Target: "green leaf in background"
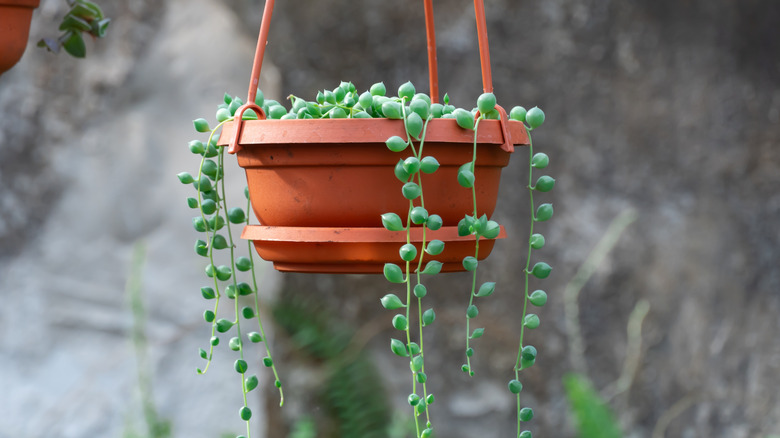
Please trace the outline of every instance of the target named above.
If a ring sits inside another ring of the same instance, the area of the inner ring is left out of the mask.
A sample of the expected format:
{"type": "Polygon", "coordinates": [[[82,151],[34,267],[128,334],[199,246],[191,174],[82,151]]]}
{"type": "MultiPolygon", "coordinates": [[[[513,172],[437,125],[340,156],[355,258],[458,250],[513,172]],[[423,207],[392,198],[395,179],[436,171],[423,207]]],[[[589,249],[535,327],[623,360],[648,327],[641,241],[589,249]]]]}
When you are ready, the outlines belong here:
{"type": "Polygon", "coordinates": [[[86,47],[84,41],[80,32],[75,31],[71,31],[66,34],[66,37],[62,45],[66,52],[73,56],[77,58],[84,58],[86,54],[86,47]]]}
{"type": "Polygon", "coordinates": [[[572,413],[575,417],[579,438],[622,438],[622,433],[611,411],[596,391],[588,378],[579,374],[571,373],[564,376],[563,382],[572,413]]]}
{"type": "Polygon", "coordinates": [[[87,32],[91,30],[91,24],[87,21],[81,18],[71,15],[67,15],[63,20],[59,28],[60,31],[87,31],[87,32]]]}
{"type": "Polygon", "coordinates": [[[295,422],[288,438],[316,438],[317,434],[315,422],[311,418],[307,417],[303,417],[295,422]]]}
{"type": "Polygon", "coordinates": [[[108,27],[111,21],[110,17],[100,20],[96,20],[91,23],[91,28],[90,33],[96,37],[101,38],[105,36],[108,27]]]}

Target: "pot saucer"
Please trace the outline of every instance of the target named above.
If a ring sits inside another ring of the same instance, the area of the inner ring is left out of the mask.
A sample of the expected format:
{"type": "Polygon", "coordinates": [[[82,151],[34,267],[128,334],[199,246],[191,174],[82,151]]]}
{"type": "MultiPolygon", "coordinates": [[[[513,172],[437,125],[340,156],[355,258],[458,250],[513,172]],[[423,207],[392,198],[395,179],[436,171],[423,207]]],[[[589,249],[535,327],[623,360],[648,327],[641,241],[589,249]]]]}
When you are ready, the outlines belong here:
{"type": "MultiPolygon", "coordinates": [[[[398,250],[406,241],[406,233],[401,231],[390,231],[381,227],[332,228],[304,227],[288,227],[249,225],[244,228],[241,237],[252,241],[260,257],[273,263],[275,269],[285,272],[328,273],[382,273],[384,264],[389,262],[402,265],[398,250]]],[[[445,242],[444,252],[436,256],[425,254],[424,263],[431,260],[443,262],[442,272],[464,272],[462,261],[464,257],[475,255],[474,236],[458,236],[457,226],[442,227],[438,231],[425,230],[425,241],[437,239],[445,242]]],[[[491,253],[496,239],[484,239],[480,240],[478,260],[482,260],[491,253]]],[[[419,250],[423,237],[423,227],[412,228],[411,241],[419,250]]],[[[503,225],[497,239],[506,238],[506,233],[503,225]]]]}

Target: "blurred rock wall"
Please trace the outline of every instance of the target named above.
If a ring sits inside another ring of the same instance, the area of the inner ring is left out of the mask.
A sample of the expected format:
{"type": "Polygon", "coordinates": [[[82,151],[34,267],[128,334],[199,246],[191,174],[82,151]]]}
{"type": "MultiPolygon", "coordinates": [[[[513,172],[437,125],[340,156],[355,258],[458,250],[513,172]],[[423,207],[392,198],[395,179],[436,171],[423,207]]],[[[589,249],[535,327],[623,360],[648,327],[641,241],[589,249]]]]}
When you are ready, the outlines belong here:
{"type": "MultiPolygon", "coordinates": [[[[639,370],[629,389],[610,400],[628,437],[763,437],[780,433],[780,341],[780,228],[780,6],[769,1],[494,1],[486,3],[495,90],[500,104],[543,107],[548,121],[534,135],[536,150],[548,153],[557,189],[536,199],[555,203],[554,220],[536,227],[547,236],[547,246],[535,255],[554,266],[552,278],[531,285],[546,289],[551,301],[539,313],[543,325],[526,339],[539,349],[537,365],[525,374],[522,398],[537,414],[529,426],[536,436],[574,437],[560,379],[573,368],[563,313],[563,289],[617,214],[631,208],[639,215],[583,290],[579,301],[587,369],[597,388],[605,389],[619,377],[627,354],[626,323],[637,302],[645,298],[651,307],[644,324],[639,370]]],[[[262,2],[171,1],[100,2],[114,21],[107,38],[88,45],[88,59],[79,61],[30,47],[20,64],[0,78],[0,181],[5,189],[0,193],[0,290],[3,295],[0,382],[4,390],[0,436],[50,437],[117,436],[138,420],[133,353],[127,337],[131,320],[123,293],[132,242],[144,237],[149,249],[144,278],[157,403],[163,416],[173,421],[175,436],[201,436],[241,430],[235,414],[236,389],[222,381],[233,374],[227,359],[206,377],[194,377],[198,350],[210,336],[200,317],[198,262],[191,252],[192,233],[183,200],[189,193],[172,176],[196,166],[185,147],[192,134],[189,120],[210,114],[224,91],[241,95],[246,88],[262,2]]],[[[439,437],[512,436],[515,405],[505,389],[516,355],[524,245],[529,216],[525,192],[527,152],[519,149],[504,174],[496,218],[511,234],[481,266],[483,279],[498,281],[497,293],[481,307],[476,323],[487,329],[476,345],[474,379],[461,374],[467,278],[459,274],[441,276],[430,283],[428,303],[436,308],[437,320],[425,336],[430,388],[437,396],[432,413],[439,437]]],[[[423,91],[427,79],[422,9],[418,2],[312,0],[277,3],[267,53],[269,75],[260,81],[268,96],[311,96],[346,79],[365,89],[382,80],[391,90],[410,79],[423,91]]],[[[377,276],[268,275],[270,293],[281,277],[284,298],[315,301],[326,313],[370,336],[365,348],[373,355],[395,407],[403,412],[409,385],[406,363],[388,353],[391,312],[383,311],[377,299],[394,288],[377,276]]],[[[441,84],[457,106],[471,107],[481,89],[471,1],[437,0],[435,4],[441,84]]],[[[281,437],[299,416],[324,417],[319,399],[311,393],[318,364],[295,352],[290,340],[280,334],[278,350],[292,408],[277,410],[273,393],[254,410],[269,438],[281,437]]],[[[65,2],[45,0],[35,15],[31,41],[52,33],[65,2]]]]}
{"type": "MultiPolygon", "coordinates": [[[[185,199],[193,190],[178,183],[176,173],[196,169],[199,162],[187,149],[187,142],[196,137],[191,120],[203,116],[212,118],[225,90],[243,94],[254,45],[253,38],[243,35],[237,15],[216,1],[100,1],[106,14],[113,18],[107,38],[87,43],[88,57],[82,61],[33,47],[36,40],[57,33],[58,21],[67,9],[64,0],[44,0],[34,14],[30,46],[18,65],[0,77],[0,180],[5,188],[0,195],[0,291],[4,304],[0,310],[0,385],[3,395],[0,405],[0,437],[146,437],[134,348],[130,338],[133,318],[125,291],[132,246],[139,240],[146,244],[142,283],[146,314],[147,352],[154,402],[161,420],[169,421],[176,437],[239,435],[246,428],[236,413],[242,403],[240,385],[228,356],[202,377],[194,371],[203,365],[197,349],[207,347],[211,332],[201,315],[206,306],[198,291],[206,279],[192,247],[196,238],[185,199]]],[[[251,399],[258,429],[263,420],[262,399],[251,399]]],[[[236,167],[230,179],[238,186],[243,177],[236,167]]],[[[269,292],[275,288],[272,275],[267,282],[269,292]]]]}

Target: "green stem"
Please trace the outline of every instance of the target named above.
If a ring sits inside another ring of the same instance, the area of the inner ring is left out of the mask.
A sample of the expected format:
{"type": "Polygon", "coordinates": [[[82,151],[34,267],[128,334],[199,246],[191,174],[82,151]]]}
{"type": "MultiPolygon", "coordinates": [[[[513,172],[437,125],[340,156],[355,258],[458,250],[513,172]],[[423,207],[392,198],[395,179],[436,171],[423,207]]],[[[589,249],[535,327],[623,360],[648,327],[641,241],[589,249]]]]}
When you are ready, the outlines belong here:
{"type": "MultiPolygon", "coordinates": [[[[239,340],[239,356],[240,360],[244,361],[244,352],[241,328],[241,316],[239,306],[240,297],[237,278],[237,271],[235,261],[235,252],[236,246],[233,237],[231,224],[227,215],[229,210],[227,202],[224,173],[224,159],[225,147],[219,147],[217,174],[222,194],[221,203],[226,214],[225,225],[228,236],[230,260],[231,278],[234,289],[234,310],[236,333],[239,340]]],[[[244,406],[248,408],[247,391],[246,389],[245,372],[241,372],[241,383],[244,406]]],[[[247,434],[247,438],[251,438],[250,423],[246,419],[247,434]]],[[[219,214],[219,208],[216,213],[219,214]]]]}
{"type": "MultiPolygon", "coordinates": [[[[428,117],[423,126],[423,130],[420,137],[419,148],[415,150],[414,141],[408,131],[405,102],[405,97],[400,100],[406,140],[415,158],[422,161],[422,153],[424,145],[424,140],[428,125],[432,117],[428,117]]],[[[420,356],[423,362],[421,370],[412,372],[413,394],[416,394],[417,382],[417,376],[419,372],[425,373],[425,364],[422,310],[422,298],[417,298],[418,310],[418,320],[420,356]]],[[[411,344],[410,316],[411,312],[411,263],[406,261],[406,285],[407,289],[406,308],[407,327],[405,331],[407,338],[407,347],[411,344]]],[[[421,274],[427,241],[427,227],[423,224],[423,235],[417,263],[416,276],[417,284],[421,284],[421,274]]],[[[411,214],[415,203],[410,199],[407,215],[406,228],[406,243],[411,244],[411,229],[412,225],[411,214]]],[[[427,384],[422,382],[423,396],[420,403],[425,403],[426,427],[430,427],[430,412],[427,403],[427,384]]],[[[422,177],[422,171],[417,172],[417,182],[421,190],[420,199],[420,207],[425,208],[422,177]]],[[[420,425],[416,406],[412,406],[417,438],[421,437],[420,425]]],[[[410,350],[410,366],[414,357],[410,350]]]]}
{"type": "MultiPolygon", "coordinates": [[[[469,376],[473,376],[474,372],[471,365],[469,352],[470,350],[471,331],[470,326],[470,319],[467,315],[466,324],[466,363],[469,376]]],[[[478,126],[483,117],[480,115],[475,122],[474,131],[473,152],[471,168],[472,173],[476,176],[477,143],[478,141],[478,126]]],[[[476,290],[477,270],[472,271],[472,282],[468,306],[469,309],[473,304],[476,290]]],[[[471,187],[473,206],[473,215],[475,219],[479,221],[477,205],[476,188],[475,184],[471,187]]],[[[479,250],[479,234],[475,234],[475,251],[474,258],[478,260],[479,250]]]]}
{"type": "MultiPolygon", "coordinates": [[[[406,302],[405,316],[407,323],[404,331],[406,336],[406,343],[409,354],[410,366],[414,356],[409,348],[411,341],[410,319],[411,297],[411,283],[410,262],[406,260],[405,265],[406,302]]],[[[409,244],[411,240],[411,211],[413,207],[413,203],[410,199],[407,214],[406,227],[406,243],[409,244]]],[[[416,408],[412,406],[417,436],[419,437],[421,432],[420,432],[418,416],[416,414],[416,408]]],[[[414,371],[412,371],[412,394],[416,394],[416,380],[414,375],[414,371]]]]}
{"type": "MultiPolygon", "coordinates": [[[[244,362],[244,342],[242,338],[239,284],[237,277],[239,271],[236,267],[236,246],[233,236],[231,224],[228,214],[229,210],[227,201],[224,165],[225,147],[218,147],[217,160],[217,173],[214,190],[218,192],[216,196],[217,202],[217,207],[213,215],[216,225],[221,212],[225,212],[225,226],[227,231],[232,285],[234,289],[234,323],[239,344],[239,359],[244,362]]],[[[202,219],[206,225],[206,233],[209,263],[214,271],[215,302],[214,309],[215,319],[212,323],[212,339],[216,333],[217,314],[221,297],[219,280],[217,276],[213,242],[218,230],[216,226],[212,229],[209,225],[202,207],[203,203],[202,191],[198,190],[198,205],[202,219]]],[[[275,377],[275,384],[279,389],[281,401],[280,406],[284,401],[283,394],[275,365],[272,358],[261,319],[258,294],[258,285],[252,253],[252,244],[248,241],[249,258],[252,272],[253,290],[255,305],[255,313],[268,357],[271,361],[271,367],[275,377]]],[[[244,407],[248,409],[248,393],[246,381],[246,372],[240,372],[243,402],[244,407]]],[[[211,131],[206,147],[207,151],[216,133],[226,123],[235,119],[231,118],[220,123],[211,131]]],[[[206,366],[202,373],[205,373],[212,360],[215,344],[211,343],[206,366]]],[[[206,161],[206,153],[204,152],[198,172],[198,182],[203,175],[203,166],[206,161]]],[[[248,199],[246,213],[246,224],[248,224],[251,205],[248,199]]],[[[246,420],[247,438],[251,438],[250,420],[246,420]]]]}
{"type": "MultiPolygon", "coordinates": [[[[532,251],[531,240],[531,236],[533,236],[535,219],[533,193],[533,181],[532,176],[533,168],[531,162],[533,155],[533,143],[530,131],[526,127],[529,140],[529,181],[528,185],[531,213],[531,221],[529,227],[529,232],[527,258],[525,267],[523,271],[524,275],[524,299],[522,317],[524,319],[527,311],[529,284],[530,268],[532,251]]],[[[518,353],[515,368],[516,373],[520,370],[521,356],[521,352],[523,347],[524,329],[524,323],[521,328],[518,353]]]]}
{"type": "MultiPolygon", "coordinates": [[[[467,317],[466,322],[466,363],[468,368],[468,372],[470,376],[474,376],[474,371],[471,365],[470,358],[471,357],[468,353],[470,346],[471,335],[470,322],[470,318],[467,317]]],[[[472,282],[469,303],[467,308],[469,308],[473,305],[473,301],[475,296],[476,288],[477,271],[475,269],[472,274],[472,282]]],[[[479,237],[477,236],[475,244],[475,253],[474,257],[478,259],[479,247],[479,237]]]]}
{"type": "MultiPolygon", "coordinates": [[[[213,247],[212,242],[213,238],[212,231],[216,234],[216,230],[211,230],[202,207],[203,198],[202,197],[202,192],[199,187],[197,191],[198,196],[197,200],[198,204],[198,208],[205,227],[206,243],[209,248],[208,253],[209,263],[216,272],[216,266],[214,262],[213,247]]],[[[203,166],[206,161],[206,152],[215,134],[224,124],[233,119],[229,119],[220,123],[211,131],[203,153],[199,167],[197,180],[199,185],[203,174],[203,166]]],[[[215,302],[213,310],[214,315],[217,315],[220,302],[221,296],[218,280],[215,271],[213,277],[214,282],[215,298],[215,302]]],[[[212,360],[214,349],[214,345],[210,342],[209,352],[207,358],[207,362],[200,374],[205,374],[210,366],[212,360]]],[[[211,334],[212,339],[216,334],[216,317],[212,323],[211,334]]],[[[217,208],[214,213],[215,217],[219,216],[221,203],[217,202],[217,208]]],[[[220,165],[217,171],[220,172],[220,165]]],[[[215,225],[217,221],[215,218],[215,225]]]]}
{"type": "MultiPolygon", "coordinates": [[[[419,337],[420,355],[422,359],[422,366],[419,372],[425,373],[425,361],[423,335],[422,304],[422,298],[418,298],[418,317],[419,337]]],[[[425,250],[427,243],[427,225],[423,224],[421,248],[416,273],[417,284],[422,284],[421,275],[420,273],[423,267],[425,256],[425,250]]],[[[417,159],[422,161],[423,155],[424,142],[427,130],[428,124],[433,117],[429,115],[424,122],[418,149],[415,153],[417,159]]],[[[423,399],[426,403],[425,407],[426,421],[428,428],[431,423],[429,407],[427,403],[428,392],[427,391],[427,374],[426,377],[426,382],[422,383],[423,393],[423,399]]],[[[424,194],[422,176],[422,171],[419,171],[417,179],[421,191],[420,198],[420,207],[425,208],[424,194]]]]}
{"type": "MultiPolygon", "coordinates": [[[[276,367],[276,364],[273,360],[266,336],[260,312],[259,297],[259,291],[255,268],[253,252],[254,252],[252,241],[247,241],[248,251],[250,261],[252,278],[253,284],[255,312],[258,321],[259,331],[262,338],[267,356],[271,359],[272,364],[271,369],[273,373],[275,381],[274,383],[278,388],[280,396],[280,408],[284,403],[284,396],[282,387],[276,367]]],[[[251,210],[251,202],[249,198],[247,198],[247,206],[246,225],[249,225],[249,213],[251,210]]]]}
{"type": "MultiPolygon", "coordinates": [[[[534,232],[534,226],[535,218],[533,194],[534,190],[533,185],[533,168],[532,164],[533,154],[533,143],[530,129],[526,126],[526,130],[529,141],[529,160],[528,185],[531,214],[531,220],[529,228],[528,247],[526,263],[524,270],[524,288],[523,309],[521,317],[521,327],[517,358],[514,370],[516,380],[519,380],[519,373],[521,369],[521,358],[523,346],[525,326],[524,322],[527,312],[529,296],[529,286],[530,266],[532,253],[531,238],[534,232]]],[[[521,424],[520,413],[521,407],[520,394],[518,393],[516,397],[517,407],[517,435],[519,436],[522,429],[521,424]]]]}
{"type": "MultiPolygon", "coordinates": [[[[410,369],[413,361],[414,355],[409,347],[411,343],[410,317],[411,299],[411,263],[406,260],[405,265],[406,301],[406,318],[407,322],[405,330],[406,338],[406,344],[409,351],[410,369]]],[[[408,131],[405,108],[405,98],[401,98],[401,102],[402,118],[407,138],[406,140],[414,155],[417,156],[412,138],[408,131]]],[[[411,244],[411,228],[412,224],[411,213],[414,207],[413,200],[410,200],[407,212],[407,218],[405,227],[407,244],[411,244]]],[[[414,420],[417,438],[421,437],[419,421],[416,406],[412,406],[414,420]]],[[[416,380],[415,371],[412,371],[412,394],[416,394],[417,381],[416,380]]],[[[420,327],[420,333],[422,336],[422,320],[418,318],[418,324],[420,327]]],[[[420,337],[420,354],[422,354],[422,337],[420,337]]],[[[419,278],[419,266],[418,268],[418,280],[419,278]]]]}

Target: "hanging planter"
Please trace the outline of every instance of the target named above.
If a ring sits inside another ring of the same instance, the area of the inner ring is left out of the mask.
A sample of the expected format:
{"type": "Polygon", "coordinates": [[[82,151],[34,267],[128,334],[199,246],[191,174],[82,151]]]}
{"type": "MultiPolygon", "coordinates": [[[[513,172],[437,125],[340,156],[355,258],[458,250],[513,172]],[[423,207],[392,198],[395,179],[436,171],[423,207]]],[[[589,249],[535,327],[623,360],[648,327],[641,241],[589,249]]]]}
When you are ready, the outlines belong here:
{"type": "Polygon", "coordinates": [[[10,69],[19,61],[27,46],[32,14],[33,10],[38,7],[40,0],[0,0],[0,43],[0,74],[10,69]]]}
{"type": "Polygon", "coordinates": [[[360,94],[354,84],[343,81],[335,90],[320,92],[312,102],[290,95],[291,109],[266,98],[257,89],[274,0],[266,0],[247,101],[225,94],[216,111],[217,126],[202,118],[192,121],[197,132],[210,134],[207,141],[192,140],[188,149],[201,160],[196,173],[180,172],[177,179],[196,190],[186,203],[196,212],[191,224],[202,237],[195,242],[195,252],[206,260],[204,271],[210,282],[200,293],[211,304],[202,316],[212,327],[209,345],[198,353],[207,362],[197,372],[206,373],[221,337],[229,337],[228,347],[239,355],[233,367],[241,376],[243,400],[238,416],[247,423],[247,438],[252,414],[246,395],[260,384],[244,351],[251,343],[264,346],[262,365],[271,369],[283,405],[283,386],[260,319],[259,286],[253,255],[255,251],[283,272],[380,273],[397,287],[378,299],[385,309],[396,312],[391,321],[396,332],[390,340],[391,354],[407,359],[412,382],[407,401],[411,408],[417,438],[430,438],[435,430],[428,409],[436,400],[427,383],[434,370],[425,360],[423,329],[436,321],[435,309],[424,306],[427,279],[441,272],[469,271],[469,278],[462,285],[469,298],[464,310],[465,326],[456,329],[465,335],[463,373],[475,376],[474,347],[486,330],[479,326],[479,304],[496,291],[496,282],[478,280],[478,266],[506,231],[490,217],[495,209],[501,172],[517,145],[528,146],[527,189],[531,210],[523,285],[511,289],[523,292],[523,303],[517,314],[522,324],[516,360],[507,384],[508,395],[517,402],[517,438],[530,438],[531,432],[523,429],[534,413],[520,401],[520,372],[534,365],[538,350],[524,343],[524,332],[540,327],[539,317],[530,310],[548,302],[544,290],[529,291],[529,278],[546,279],[553,268],[543,261],[531,262],[534,251],[545,247],[545,237],[534,230],[535,223],[548,221],[553,215],[552,203],[534,204],[534,194],[552,191],[556,181],[547,174],[534,179],[534,171],[547,168],[549,156],[533,152],[531,132],[543,124],[546,115],[537,106],[527,111],[518,105],[507,114],[493,96],[483,0],[474,0],[484,89],[472,111],[452,106],[446,93],[439,104],[432,0],[424,0],[428,46],[430,94],[418,93],[411,82],[400,85],[396,96],[388,96],[383,82],[360,94]],[[234,153],[247,175],[246,203],[242,207],[228,206],[225,173],[226,152],[234,153]],[[242,255],[232,226],[243,226],[246,256],[242,255]],[[224,300],[234,300],[227,315],[219,316],[224,300]],[[251,209],[261,225],[249,225],[251,209]]]}
{"type": "MultiPolygon", "coordinates": [[[[259,37],[248,102],[236,112],[235,121],[225,124],[217,145],[230,147],[230,152],[237,154],[238,163],[246,172],[252,208],[261,226],[248,226],[242,236],[253,241],[259,254],[281,271],[347,273],[382,272],[383,263],[397,260],[394,239],[382,225],[380,216],[390,211],[404,217],[409,201],[398,195],[397,184],[393,171],[399,160],[398,154],[388,149],[386,142],[392,136],[407,137],[404,121],[385,118],[369,118],[276,120],[266,119],[264,110],[254,102],[267,38],[270,12],[268,4],[259,37]],[[251,109],[262,120],[242,120],[242,112],[251,109]]],[[[515,145],[528,145],[528,138],[522,122],[508,119],[506,113],[499,107],[499,120],[483,120],[475,137],[474,132],[463,128],[453,119],[432,119],[427,125],[424,139],[426,152],[438,159],[440,166],[436,173],[425,178],[426,209],[436,212],[443,221],[442,235],[446,244],[464,240],[457,232],[457,226],[464,214],[476,208],[477,216],[491,216],[495,208],[501,171],[508,163],[515,145]],[[474,173],[476,196],[466,190],[456,190],[459,167],[473,159],[476,141],[476,156],[474,173]]],[[[438,101],[438,82],[432,9],[426,9],[431,100],[438,101]]],[[[483,16],[479,27],[483,82],[486,93],[493,89],[483,16]]],[[[463,271],[460,261],[464,254],[455,251],[456,245],[445,245],[443,271],[463,271]]],[[[492,240],[479,252],[479,260],[487,257],[492,249],[492,240]]]]}

